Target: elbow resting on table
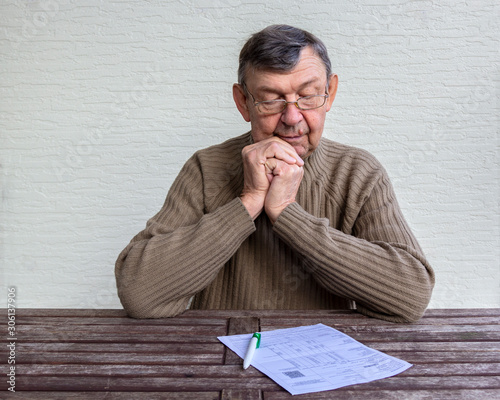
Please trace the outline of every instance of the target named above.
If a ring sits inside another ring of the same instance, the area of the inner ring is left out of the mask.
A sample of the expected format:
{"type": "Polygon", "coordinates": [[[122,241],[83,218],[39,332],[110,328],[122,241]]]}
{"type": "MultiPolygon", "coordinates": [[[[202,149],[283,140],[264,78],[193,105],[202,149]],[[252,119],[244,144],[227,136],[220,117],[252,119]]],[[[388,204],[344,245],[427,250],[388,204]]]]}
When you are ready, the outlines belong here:
{"type": "Polygon", "coordinates": [[[117,277],[117,282],[118,296],[122,305],[128,316],[139,319],[156,318],[162,318],[173,317],[185,311],[189,300],[183,298],[170,300],[160,293],[155,293],[147,289],[147,285],[139,285],[134,283],[133,279],[121,279],[117,277]]]}
{"type": "Polygon", "coordinates": [[[401,322],[412,323],[416,322],[422,318],[430,302],[435,282],[435,277],[434,272],[428,263],[425,262],[422,264],[425,268],[422,273],[420,290],[413,292],[409,291],[405,293],[405,298],[401,303],[400,310],[401,322]]]}
{"type": "Polygon", "coordinates": [[[425,313],[430,301],[434,284],[434,274],[430,273],[420,287],[418,291],[408,291],[406,287],[399,290],[397,294],[393,292],[392,301],[388,302],[382,302],[377,306],[374,304],[356,302],[356,307],[359,312],[368,316],[396,323],[414,323],[419,321],[425,313]]]}
{"type": "Polygon", "coordinates": [[[421,319],[424,314],[427,307],[428,301],[423,305],[415,304],[415,307],[410,311],[405,310],[397,314],[396,314],[394,322],[401,323],[416,323],[421,319]]]}
{"type": "Polygon", "coordinates": [[[122,251],[117,260],[115,266],[115,276],[118,296],[122,305],[128,316],[139,319],[173,317],[181,313],[186,309],[189,299],[183,298],[168,298],[167,291],[158,287],[154,287],[154,284],[158,282],[151,278],[149,274],[143,272],[143,266],[136,260],[141,257],[136,256],[130,262],[129,255],[130,250],[133,246],[132,242],[122,251]]]}
{"type": "Polygon", "coordinates": [[[374,311],[359,304],[357,304],[357,311],[364,315],[375,318],[395,323],[414,323],[419,321],[425,313],[426,307],[422,309],[416,309],[411,311],[398,309],[395,309],[390,312],[386,313],[374,311]]]}
{"type": "Polygon", "coordinates": [[[407,276],[399,282],[399,286],[394,293],[393,299],[389,308],[392,317],[387,319],[394,322],[403,323],[414,323],[420,320],[424,314],[430,302],[435,282],[435,275],[433,269],[425,258],[415,252],[413,255],[413,262],[409,264],[414,266],[413,271],[419,271],[415,274],[407,276]]]}
{"type": "Polygon", "coordinates": [[[396,322],[405,323],[414,323],[419,321],[423,316],[429,304],[431,297],[434,284],[433,279],[430,279],[426,287],[422,289],[418,296],[414,293],[407,293],[405,301],[402,301],[396,312],[397,320],[396,322]]]}
{"type": "Polygon", "coordinates": [[[155,302],[151,300],[151,296],[146,297],[141,295],[137,296],[122,290],[119,290],[118,292],[121,303],[128,316],[133,318],[140,319],[167,318],[176,316],[186,310],[186,301],[182,300],[177,302],[169,302],[167,305],[163,304],[155,304],[155,302]]]}
{"type": "Polygon", "coordinates": [[[401,299],[400,303],[391,307],[388,313],[380,313],[374,312],[363,307],[358,306],[358,310],[363,314],[385,320],[397,323],[416,323],[422,318],[428,306],[431,297],[432,289],[432,285],[419,296],[417,297],[413,294],[407,294],[405,299],[401,299]],[[415,296],[411,298],[410,296],[415,296]]]}

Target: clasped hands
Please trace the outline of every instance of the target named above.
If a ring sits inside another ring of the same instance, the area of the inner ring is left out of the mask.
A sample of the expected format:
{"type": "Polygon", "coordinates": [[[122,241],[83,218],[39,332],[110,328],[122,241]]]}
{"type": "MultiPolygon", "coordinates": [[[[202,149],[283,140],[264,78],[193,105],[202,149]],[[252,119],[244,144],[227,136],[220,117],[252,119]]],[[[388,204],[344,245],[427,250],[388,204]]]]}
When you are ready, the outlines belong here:
{"type": "Polygon", "coordinates": [[[303,168],[304,162],[291,145],[278,137],[273,137],[245,147],[242,152],[244,175],[244,187],[240,197],[242,202],[254,220],[264,210],[273,224],[285,208],[294,201],[303,176],[303,168]]]}

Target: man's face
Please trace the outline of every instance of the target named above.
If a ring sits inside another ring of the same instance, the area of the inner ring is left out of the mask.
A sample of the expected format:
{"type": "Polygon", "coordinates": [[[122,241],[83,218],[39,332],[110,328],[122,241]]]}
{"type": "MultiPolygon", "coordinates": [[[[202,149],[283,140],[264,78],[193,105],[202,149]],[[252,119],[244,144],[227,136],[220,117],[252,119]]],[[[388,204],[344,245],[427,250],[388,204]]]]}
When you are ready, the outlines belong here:
{"type": "MultiPolygon", "coordinates": [[[[329,82],[328,92],[330,96],[322,107],[310,110],[301,110],[293,104],[288,104],[282,112],[275,114],[268,115],[260,113],[254,103],[252,96],[248,95],[240,85],[235,85],[233,92],[236,103],[240,112],[246,121],[251,122],[251,133],[255,143],[271,137],[276,136],[292,145],[300,157],[304,158],[310,155],[317,147],[322,135],[326,114],[330,109],[336,93],[337,85],[337,76],[331,75],[329,82]]],[[[300,59],[295,68],[289,72],[281,73],[248,69],[245,82],[247,89],[254,97],[256,102],[270,100],[283,99],[287,101],[295,101],[299,98],[312,95],[324,95],[327,84],[326,69],[321,59],[309,47],[302,50],[300,59]]]]}

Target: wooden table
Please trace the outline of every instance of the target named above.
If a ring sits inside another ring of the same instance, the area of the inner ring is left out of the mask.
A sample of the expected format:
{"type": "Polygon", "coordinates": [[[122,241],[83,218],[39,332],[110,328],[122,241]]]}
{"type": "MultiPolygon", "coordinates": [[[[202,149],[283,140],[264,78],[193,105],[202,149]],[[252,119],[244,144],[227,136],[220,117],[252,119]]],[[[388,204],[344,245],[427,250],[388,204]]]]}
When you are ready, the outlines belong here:
{"type": "MultiPolygon", "coordinates": [[[[395,324],[366,317],[352,311],[189,311],[175,318],[154,320],[137,320],[129,318],[120,310],[17,309],[15,321],[15,393],[7,392],[6,377],[10,338],[3,334],[0,355],[1,363],[0,398],[45,399],[192,399],[196,400],[217,399],[361,399],[365,400],[390,399],[500,399],[500,309],[428,310],[420,322],[413,324],[395,324]],[[314,324],[319,322],[334,327],[366,345],[414,364],[412,368],[394,377],[326,392],[292,396],[269,378],[252,367],[243,371],[241,359],[219,342],[217,336],[314,324]]],[[[7,326],[7,309],[1,311],[3,326],[7,326]]]]}

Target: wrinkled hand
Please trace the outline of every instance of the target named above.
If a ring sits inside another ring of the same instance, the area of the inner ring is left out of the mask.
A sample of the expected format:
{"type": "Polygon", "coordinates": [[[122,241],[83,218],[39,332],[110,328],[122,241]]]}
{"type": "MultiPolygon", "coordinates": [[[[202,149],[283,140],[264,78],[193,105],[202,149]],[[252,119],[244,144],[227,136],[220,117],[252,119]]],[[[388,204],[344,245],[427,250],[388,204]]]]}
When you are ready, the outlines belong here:
{"type": "Polygon", "coordinates": [[[289,164],[280,160],[272,158],[267,160],[266,167],[269,171],[272,176],[269,189],[265,199],[264,208],[267,215],[273,224],[277,219],[283,210],[290,204],[294,202],[304,173],[303,167],[296,164],[289,164]]]}
{"type": "MultiPolygon", "coordinates": [[[[303,161],[292,146],[279,138],[273,137],[245,147],[242,152],[244,175],[244,187],[240,196],[243,203],[254,220],[260,214],[266,205],[266,214],[268,206],[272,215],[277,217],[283,208],[290,203],[290,198],[294,198],[303,175],[297,171],[302,171],[303,161]]],[[[267,214],[273,222],[276,220],[267,214]]]]}

